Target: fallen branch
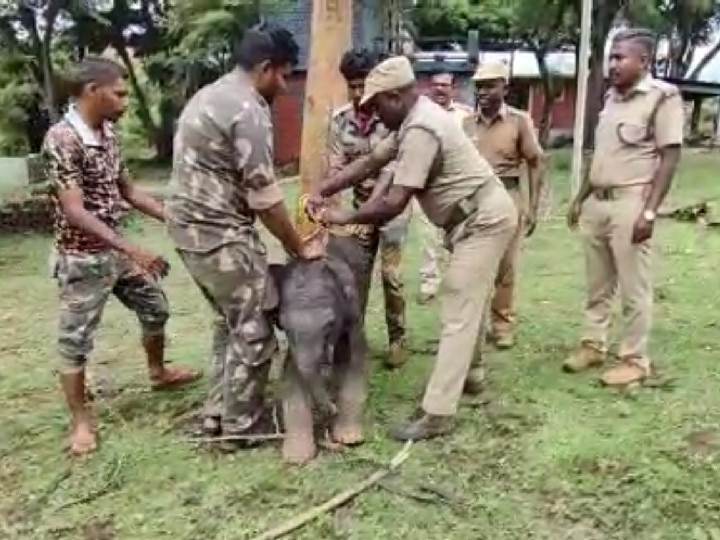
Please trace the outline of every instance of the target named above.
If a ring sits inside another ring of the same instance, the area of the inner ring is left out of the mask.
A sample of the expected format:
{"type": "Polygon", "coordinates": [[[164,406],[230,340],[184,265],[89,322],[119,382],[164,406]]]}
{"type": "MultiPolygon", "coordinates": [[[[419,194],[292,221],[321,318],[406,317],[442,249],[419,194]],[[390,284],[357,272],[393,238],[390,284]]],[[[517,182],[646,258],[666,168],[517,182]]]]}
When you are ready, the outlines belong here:
{"type": "Polygon", "coordinates": [[[198,443],[233,442],[254,442],[259,441],[282,440],[285,436],[281,433],[274,433],[270,434],[242,435],[232,435],[212,437],[200,437],[185,439],[189,442],[198,443]]]}
{"type": "Polygon", "coordinates": [[[124,459],[122,456],[116,460],[114,466],[106,477],[106,480],[100,488],[86,495],[59,505],[53,510],[58,511],[66,509],[72,506],[84,504],[91,502],[121,488],[123,484],[124,459]]]}
{"type": "Polygon", "coordinates": [[[405,445],[394,457],[386,468],[377,471],[364,480],[342,492],[329,500],[298,515],[284,523],[254,538],[253,540],[276,540],[302,527],[322,515],[343,505],[352,499],[375,485],[400,467],[409,457],[413,441],[408,441],[405,445]]]}

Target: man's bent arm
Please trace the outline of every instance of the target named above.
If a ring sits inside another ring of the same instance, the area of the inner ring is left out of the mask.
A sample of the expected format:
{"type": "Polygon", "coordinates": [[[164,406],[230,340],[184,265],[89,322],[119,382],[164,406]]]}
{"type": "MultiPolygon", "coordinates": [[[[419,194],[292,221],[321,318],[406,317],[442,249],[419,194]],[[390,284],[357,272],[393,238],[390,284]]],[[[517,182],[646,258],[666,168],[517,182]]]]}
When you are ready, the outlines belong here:
{"type": "Polygon", "coordinates": [[[396,141],[396,134],[391,134],[376,145],[372,152],[355,160],[335,174],[329,178],[325,179],[320,186],[320,195],[326,199],[337,193],[353,186],[370,177],[377,175],[382,168],[393,160],[397,152],[396,141]]]}
{"type": "Polygon", "coordinates": [[[286,206],[284,202],[280,202],[266,209],[257,211],[257,215],[263,224],[273,236],[279,240],[287,252],[297,256],[302,250],[302,241],[293,224],[286,206]]]}
{"type": "Polygon", "coordinates": [[[58,190],[58,197],[64,214],[67,220],[72,226],[76,227],[86,233],[94,236],[100,239],[110,247],[119,251],[127,253],[131,246],[123,240],[115,231],[85,209],[82,192],[80,188],[76,187],[71,188],[58,190]]]}
{"type": "Polygon", "coordinates": [[[670,188],[675,171],[681,155],[681,147],[678,145],[664,147],[659,150],[659,163],[652,181],[650,192],[646,200],[645,209],[651,210],[656,213],[662,203],[670,188]]]}
{"type": "Polygon", "coordinates": [[[683,141],[683,130],[684,116],[683,101],[679,92],[675,92],[660,103],[654,121],[655,142],[659,152],[659,163],[652,180],[651,189],[644,208],[656,212],[663,201],[669,189],[678,163],[681,155],[681,148],[683,141]]]}
{"type": "Polygon", "coordinates": [[[369,200],[348,216],[347,223],[371,224],[381,225],[391,220],[402,212],[410,201],[416,190],[405,186],[396,186],[392,185],[389,189],[385,196],[369,200]]]}

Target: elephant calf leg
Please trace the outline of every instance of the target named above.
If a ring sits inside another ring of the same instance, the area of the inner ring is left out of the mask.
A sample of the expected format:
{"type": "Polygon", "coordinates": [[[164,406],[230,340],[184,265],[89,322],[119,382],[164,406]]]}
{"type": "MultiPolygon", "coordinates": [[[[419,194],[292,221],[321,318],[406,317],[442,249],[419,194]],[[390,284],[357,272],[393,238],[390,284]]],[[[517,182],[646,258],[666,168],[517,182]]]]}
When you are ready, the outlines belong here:
{"type": "Polygon", "coordinates": [[[340,369],[339,378],[338,413],[334,420],[332,428],[332,437],[335,442],[350,446],[360,444],[364,441],[363,427],[362,423],[366,389],[366,365],[367,349],[362,329],[355,329],[346,347],[339,347],[335,354],[347,355],[347,358],[336,358],[336,369],[340,369]]]}
{"type": "Polygon", "coordinates": [[[301,465],[314,459],[317,451],[314,434],[313,424],[312,403],[301,382],[293,359],[289,359],[286,366],[285,375],[285,395],[283,401],[283,406],[285,429],[285,434],[282,449],[283,458],[286,463],[301,465]]]}

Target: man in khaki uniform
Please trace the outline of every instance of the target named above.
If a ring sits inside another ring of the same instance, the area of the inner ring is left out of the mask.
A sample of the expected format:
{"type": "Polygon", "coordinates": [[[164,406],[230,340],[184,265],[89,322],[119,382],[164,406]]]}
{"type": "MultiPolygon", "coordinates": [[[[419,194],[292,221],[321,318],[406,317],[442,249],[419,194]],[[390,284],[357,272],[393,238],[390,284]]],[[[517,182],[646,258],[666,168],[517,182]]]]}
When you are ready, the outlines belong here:
{"type": "MultiPolygon", "coordinates": [[[[441,279],[440,260],[445,259],[446,251],[442,245],[442,231],[433,226],[416,203],[416,212],[420,217],[420,221],[423,240],[423,246],[420,273],[421,280],[420,287],[420,303],[426,303],[436,296],[441,279]]],[[[473,114],[473,108],[453,99],[453,95],[455,91],[454,78],[451,73],[443,71],[431,75],[429,96],[432,100],[454,116],[457,122],[461,124],[465,119],[473,114]]]]}
{"type": "Polygon", "coordinates": [[[601,381],[608,386],[624,387],[642,382],[651,372],[648,348],[653,298],[651,267],[652,237],[656,213],[668,190],[679,159],[683,137],[683,102],[677,87],[652,78],[649,71],[654,55],[655,36],[645,30],[627,30],[615,35],[610,55],[609,73],[612,86],[608,92],[596,131],[594,156],[589,170],[569,211],[568,222],[572,229],[580,224],[585,251],[588,290],[585,313],[585,327],[580,349],[563,364],[566,371],[575,372],[603,364],[607,350],[607,337],[615,291],[619,288],[626,325],[619,348],[620,365],[602,374],[601,381]]]}
{"type": "Polygon", "coordinates": [[[517,214],[514,204],[486,161],[478,153],[458,122],[439,106],[418,92],[412,67],[407,57],[392,57],[379,64],[368,76],[362,101],[375,109],[382,121],[393,133],[376,146],[371,154],[354,162],[321,186],[320,195],[324,198],[360,181],[392,160],[397,160],[393,182],[383,196],[372,199],[353,212],[324,207],[321,198],[313,197],[308,211],[328,223],[383,223],[400,214],[415,195],[432,224],[444,230],[451,257],[441,291],[441,336],[435,367],[427,386],[421,408],[410,421],[394,430],[393,436],[400,440],[417,440],[442,435],[448,432],[466,381],[472,379],[471,363],[482,338],[481,330],[499,262],[516,228],[517,214]]]}
{"type": "Polygon", "coordinates": [[[491,319],[492,335],[496,346],[501,350],[513,347],[516,324],[516,298],[515,287],[518,263],[523,236],[531,236],[535,229],[544,170],[543,151],[537,139],[532,119],[527,113],[509,106],[504,101],[509,80],[509,71],[504,63],[488,63],[480,66],[472,78],[476,85],[478,101],[478,113],[464,122],[465,130],[481,154],[490,164],[505,186],[515,203],[519,218],[516,233],[501,261],[495,284],[495,293],[491,306],[491,319]],[[528,188],[528,205],[524,201],[520,183],[523,163],[527,166],[528,188]]]}

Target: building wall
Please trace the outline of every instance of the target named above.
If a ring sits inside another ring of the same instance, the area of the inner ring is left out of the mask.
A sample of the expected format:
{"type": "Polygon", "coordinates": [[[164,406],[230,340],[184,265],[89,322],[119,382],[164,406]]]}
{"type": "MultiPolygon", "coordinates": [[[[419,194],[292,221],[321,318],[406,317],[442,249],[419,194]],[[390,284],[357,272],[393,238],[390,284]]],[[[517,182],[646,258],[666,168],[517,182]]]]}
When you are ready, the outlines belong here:
{"type": "MultiPolygon", "coordinates": [[[[290,80],[287,91],[276,99],[273,105],[273,116],[275,131],[275,156],[277,165],[282,166],[296,163],[300,156],[305,72],[296,72],[290,80]]],[[[554,104],[551,132],[553,136],[572,133],[574,120],[575,88],[574,81],[567,81],[561,94],[554,104]]],[[[537,126],[541,121],[543,101],[542,89],[539,83],[519,81],[515,84],[525,85],[529,84],[529,103],[524,107],[519,106],[528,110],[537,126]]],[[[468,77],[461,77],[456,80],[459,87],[458,100],[469,105],[473,104],[472,87],[468,77]]],[[[428,87],[428,76],[419,76],[419,87],[425,91],[428,87]]]]}

